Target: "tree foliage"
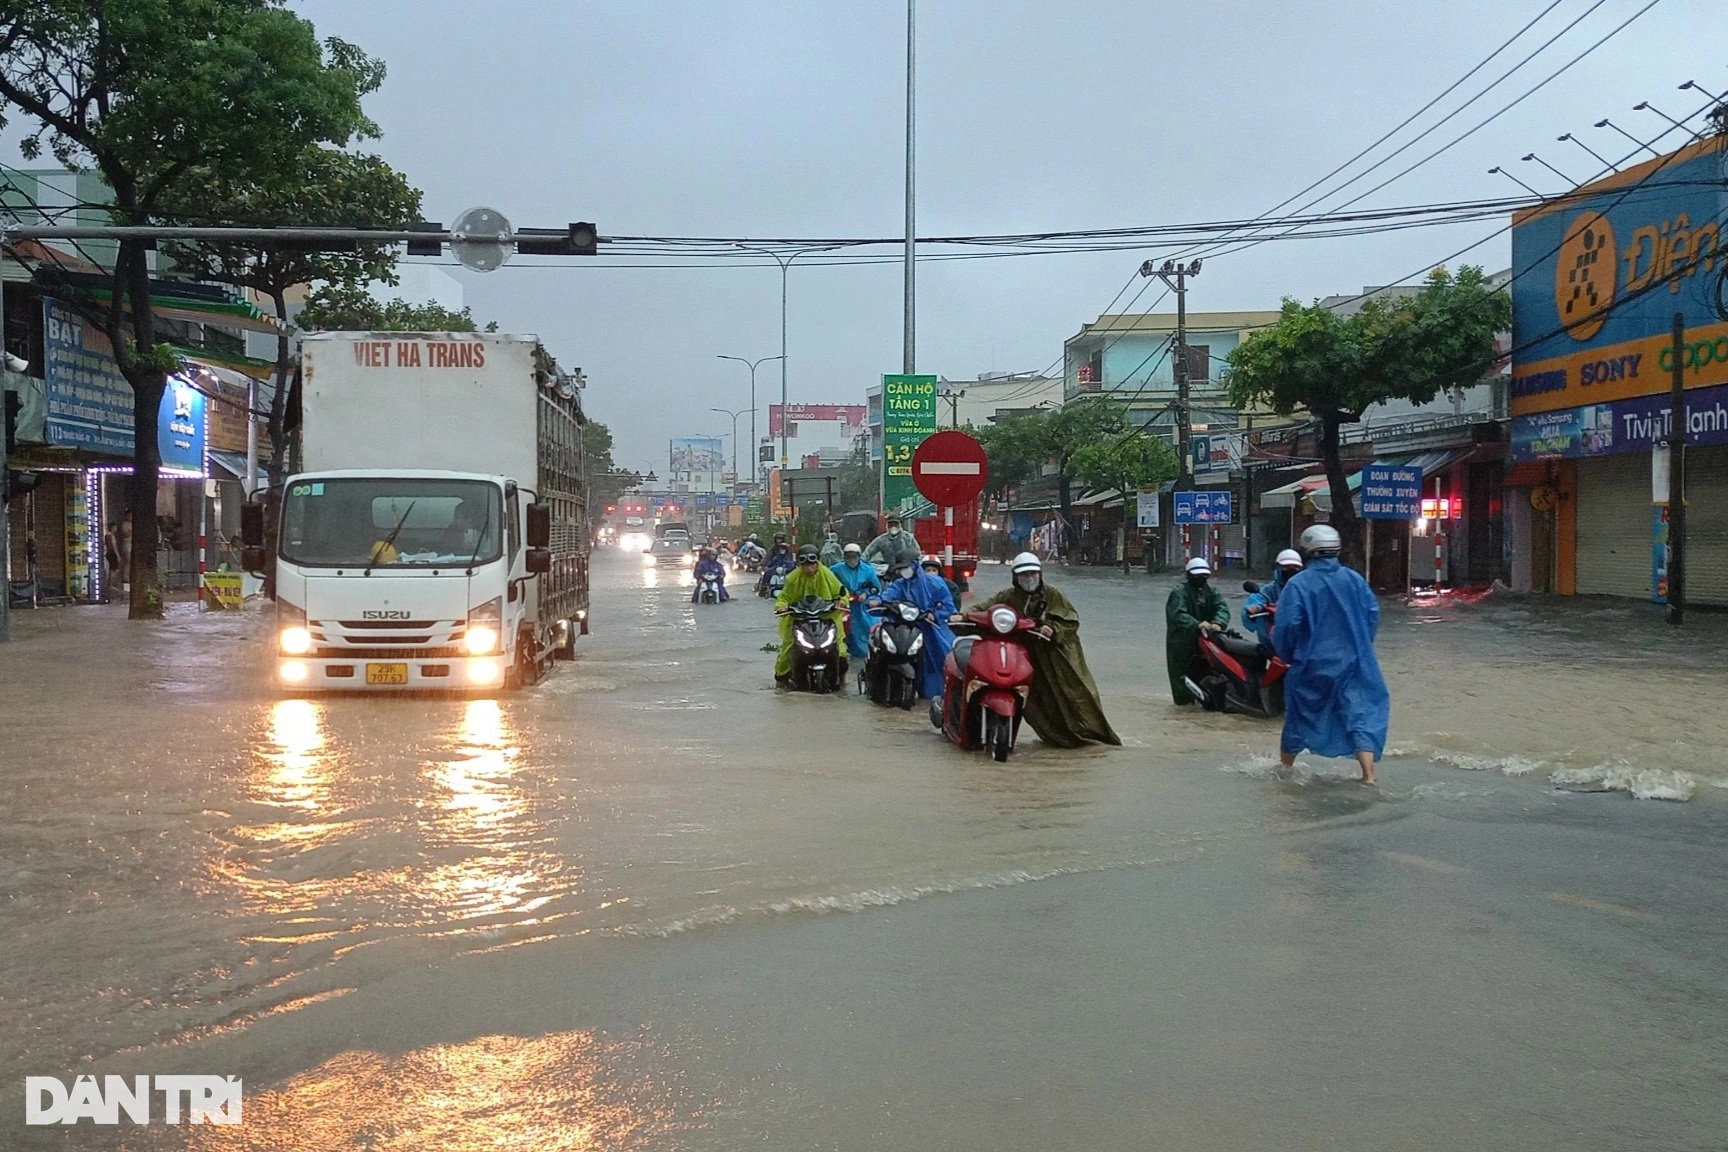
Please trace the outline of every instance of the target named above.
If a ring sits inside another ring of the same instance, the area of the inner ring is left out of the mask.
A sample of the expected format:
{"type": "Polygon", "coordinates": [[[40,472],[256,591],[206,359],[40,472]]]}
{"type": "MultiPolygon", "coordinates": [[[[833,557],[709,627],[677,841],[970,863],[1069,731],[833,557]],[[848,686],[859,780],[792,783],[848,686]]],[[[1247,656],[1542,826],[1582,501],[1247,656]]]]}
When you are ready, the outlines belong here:
{"type": "Polygon", "coordinates": [[[590,419],[583,426],[584,458],[588,476],[590,518],[597,521],[603,515],[606,505],[617,503],[624,494],[641,483],[641,476],[633,471],[618,468],[613,457],[613,436],[606,424],[590,419]]]}
{"type": "MultiPolygon", "coordinates": [[[[363,286],[351,282],[320,284],[311,291],[294,322],[304,331],[383,331],[472,332],[481,330],[468,306],[456,311],[434,302],[412,303],[400,298],[381,303],[365,291],[363,286]]],[[[488,321],[483,330],[490,332],[499,330],[496,321],[488,321]]]]}
{"type": "MultiPolygon", "coordinates": [[[[163,214],[187,224],[219,223],[282,226],[400,229],[419,218],[421,194],[380,158],[313,144],[293,169],[268,174],[268,179],[241,183],[218,171],[200,188],[183,190],[189,202],[166,202],[163,214]]],[[[377,243],[356,243],[341,251],[317,250],[305,245],[244,243],[176,242],[163,245],[179,274],[249,287],[269,297],[283,326],[278,335],[276,383],[268,413],[269,441],[274,446],[267,466],[272,487],[282,480],[287,442],[283,427],[290,360],[290,334],[286,326],[288,290],[320,281],[357,292],[373,281],[395,282],[396,246],[377,243]]]]}
{"type": "MultiPolygon", "coordinates": [[[[377,87],[383,68],[357,49],[337,39],[319,43],[311,24],[270,0],[0,0],[0,128],[20,113],[25,123],[19,148],[28,160],[48,152],[69,168],[96,170],[113,193],[107,211],[121,225],[162,223],[166,204],[183,203],[216,172],[236,185],[275,186],[319,143],[340,146],[377,130],[361,111],[360,97],[377,87]]],[[[66,301],[109,337],[117,366],[134,392],[132,617],[160,616],[155,497],[160,468],[157,416],[171,365],[157,337],[145,242],[130,238],[117,245],[107,307],[97,308],[68,289],[66,301]]]]}
{"type": "Polygon", "coordinates": [[[1096,489],[1114,489],[1126,493],[1142,488],[1154,487],[1174,478],[1180,473],[1177,452],[1160,437],[1132,429],[1117,438],[1084,445],[1073,456],[1074,475],[1089,487],[1096,489]]]}
{"type": "Polygon", "coordinates": [[[1340,452],[1340,426],[1359,421],[1367,407],[1396,399],[1422,405],[1435,399],[1442,391],[1470,386],[1485,377],[1495,362],[1495,337],[1510,326],[1510,301],[1506,291],[1490,288],[1480,268],[1464,267],[1455,277],[1442,268],[1432,272],[1419,295],[1401,299],[1370,299],[1357,315],[1346,317],[1330,309],[1286,299],[1277,325],[1249,337],[1230,353],[1226,383],[1233,403],[1240,407],[1262,404],[1283,416],[1305,411],[1320,425],[1320,451],[1328,476],[1333,512],[1351,558],[1361,555],[1353,526],[1356,516],[1340,452]]]}

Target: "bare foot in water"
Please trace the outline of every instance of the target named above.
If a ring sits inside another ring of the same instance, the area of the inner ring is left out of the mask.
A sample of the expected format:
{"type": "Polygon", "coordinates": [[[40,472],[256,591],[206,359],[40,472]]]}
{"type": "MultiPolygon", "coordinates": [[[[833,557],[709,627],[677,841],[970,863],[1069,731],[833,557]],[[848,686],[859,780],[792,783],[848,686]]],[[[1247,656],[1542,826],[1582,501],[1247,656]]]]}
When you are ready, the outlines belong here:
{"type": "Polygon", "coordinates": [[[1357,757],[1362,773],[1361,781],[1364,785],[1377,786],[1377,778],[1375,770],[1374,755],[1371,751],[1358,751],[1357,757]]]}

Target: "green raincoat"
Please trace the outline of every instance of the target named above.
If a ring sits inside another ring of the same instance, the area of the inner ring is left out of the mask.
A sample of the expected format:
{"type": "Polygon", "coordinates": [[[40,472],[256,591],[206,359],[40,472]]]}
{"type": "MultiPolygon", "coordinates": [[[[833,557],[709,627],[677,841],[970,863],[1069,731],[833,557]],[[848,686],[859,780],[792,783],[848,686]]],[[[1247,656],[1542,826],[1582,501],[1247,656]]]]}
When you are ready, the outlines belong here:
{"type": "MultiPolygon", "coordinates": [[[[825,600],[843,600],[848,596],[839,579],[829,569],[819,566],[807,572],[802,566],[796,566],[788,573],[784,586],[776,598],[778,608],[786,608],[809,596],[815,596],[825,600]]],[[[793,624],[790,615],[780,615],[779,620],[780,648],[775,667],[775,677],[782,680],[792,672],[793,624]]],[[[840,635],[841,660],[845,660],[845,625],[848,609],[843,606],[831,614],[840,635]]]]}
{"type": "Polygon", "coordinates": [[[1223,596],[1208,582],[1197,584],[1190,579],[1185,578],[1171,593],[1167,601],[1167,669],[1174,701],[1178,704],[1187,704],[1195,701],[1183,681],[1199,655],[1199,626],[1203,621],[1225,626],[1229,624],[1229,610],[1223,596]]]}
{"type": "Polygon", "coordinates": [[[1092,741],[1118,746],[1121,742],[1104,715],[1096,684],[1089,670],[1079,638],[1079,615],[1063,593],[1044,582],[1030,594],[1014,585],[968,611],[980,611],[1004,603],[1021,614],[1053,629],[1049,642],[1029,641],[1025,646],[1035,672],[1026,705],[1025,718],[1043,743],[1056,747],[1071,748],[1092,741]]]}

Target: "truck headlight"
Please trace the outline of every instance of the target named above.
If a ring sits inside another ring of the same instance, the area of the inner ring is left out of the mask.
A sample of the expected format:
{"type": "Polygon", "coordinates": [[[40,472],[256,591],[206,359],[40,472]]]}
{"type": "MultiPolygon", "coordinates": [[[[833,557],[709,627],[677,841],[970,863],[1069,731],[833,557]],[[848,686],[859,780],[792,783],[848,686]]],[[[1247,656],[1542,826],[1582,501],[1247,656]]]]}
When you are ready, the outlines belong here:
{"type": "Polygon", "coordinates": [[[501,596],[470,610],[463,642],[465,650],[469,655],[484,655],[498,651],[501,637],[503,600],[501,596]]]}
{"type": "Polygon", "coordinates": [[[305,655],[312,649],[312,636],[307,626],[307,615],[304,609],[288,602],[279,600],[277,609],[278,623],[278,646],[281,653],[289,655],[305,655]]]}

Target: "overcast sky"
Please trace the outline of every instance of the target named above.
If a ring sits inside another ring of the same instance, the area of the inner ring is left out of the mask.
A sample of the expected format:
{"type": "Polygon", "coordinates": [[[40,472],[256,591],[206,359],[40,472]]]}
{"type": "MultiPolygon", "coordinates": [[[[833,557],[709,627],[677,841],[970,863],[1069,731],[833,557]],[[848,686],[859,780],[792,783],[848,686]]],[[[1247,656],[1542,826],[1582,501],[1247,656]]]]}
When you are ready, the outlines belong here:
{"type": "MultiPolygon", "coordinates": [[[[905,5],[894,2],[627,0],[296,0],[321,33],[349,39],[388,62],[389,80],[367,107],[384,132],[372,146],[425,190],[428,215],[447,221],[474,204],[496,207],[521,226],[596,220],[603,235],[897,235],[902,229],[905,5]]],[[[919,233],[930,235],[1162,224],[1253,216],[1301,188],[1439,94],[1545,7],[1550,0],[926,0],[918,7],[919,233]]],[[[762,357],[779,351],[779,272],[776,268],[626,269],[573,261],[563,270],[510,267],[488,275],[462,274],[476,316],[542,335],[562,362],[588,371],[588,409],[615,429],[622,464],[664,470],[669,437],[730,431],[730,420],[706,409],[748,405],[748,373],[715,354],[762,357]]],[[[1631,146],[1591,123],[1605,116],[1647,138],[1663,123],[1631,106],[1644,99],[1679,117],[1703,102],[1675,87],[1685,79],[1724,92],[1726,0],[1663,0],[1609,43],[1488,127],[1364,203],[1382,205],[1483,198],[1518,190],[1486,169],[1502,163],[1545,192],[1562,183],[1520,156],[1532,150],[1577,179],[1590,175],[1590,157],[1555,136],[1571,130],[1616,159],[1631,146]]],[[[1148,251],[921,264],[918,369],[954,377],[1050,366],[1067,338],[1108,304],[1148,251]]],[[[790,276],[790,398],[851,403],[901,359],[900,267],[801,268],[790,276]]],[[[1208,263],[1189,295],[1192,310],[1259,309],[1400,278],[1494,230],[1491,222],[1371,237],[1270,243],[1208,263]]],[[[1432,150],[1528,89],[1648,2],[1606,1],[1511,79],[1350,194],[1432,150]]],[[[1528,34],[1369,161],[1445,113],[1597,2],[1562,0],[1528,34]]],[[[1503,236],[1474,251],[1473,261],[1503,268],[1510,248],[1503,236]]],[[[778,368],[768,364],[758,379],[778,399],[778,368]]]]}

